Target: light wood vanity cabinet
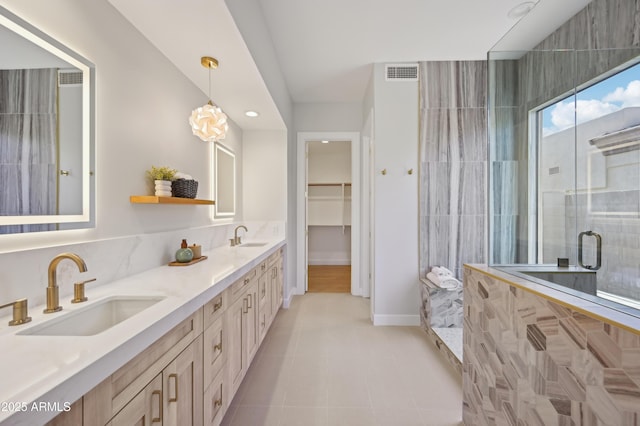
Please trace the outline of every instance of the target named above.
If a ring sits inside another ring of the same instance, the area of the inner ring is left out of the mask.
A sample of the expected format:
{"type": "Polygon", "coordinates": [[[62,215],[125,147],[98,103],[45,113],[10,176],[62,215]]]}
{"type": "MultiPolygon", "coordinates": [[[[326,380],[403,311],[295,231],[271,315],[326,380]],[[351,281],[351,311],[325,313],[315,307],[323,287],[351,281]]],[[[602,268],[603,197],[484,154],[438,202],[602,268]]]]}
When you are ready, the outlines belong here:
{"type": "Polygon", "coordinates": [[[137,424],[152,425],[203,425],[218,426],[243,379],[282,302],[282,250],[279,250],[215,297],[76,402],[70,412],[62,413],[47,424],[102,425],[112,426],[137,424]]]}
{"type": "Polygon", "coordinates": [[[163,424],[163,402],[162,387],[163,379],[162,374],[159,374],[118,413],[108,424],[108,426],[152,425],[153,424],[163,424]]]}
{"type": "Polygon", "coordinates": [[[202,336],[198,336],[189,346],[115,415],[107,425],[112,426],[147,425],[202,425],[202,411],[194,408],[202,405],[203,392],[202,387],[202,336]]]}
{"type": "MultiPolygon", "coordinates": [[[[134,406],[143,402],[155,403],[151,395],[161,396],[164,422],[153,424],[177,424],[167,420],[182,414],[187,406],[192,406],[192,398],[201,405],[202,397],[202,331],[203,323],[202,314],[201,308],[182,322],[93,389],[83,397],[83,425],[106,425],[124,410],[123,416],[129,419],[129,413],[142,413],[141,408],[125,408],[132,402],[134,406]],[[160,376],[160,386],[149,387],[160,376]],[[180,398],[174,402],[176,389],[180,398]]],[[[184,418],[193,419],[195,423],[180,422],[181,425],[194,424],[202,424],[202,413],[195,412],[184,418]]],[[[148,405],[147,413],[155,414],[148,405]]]]}

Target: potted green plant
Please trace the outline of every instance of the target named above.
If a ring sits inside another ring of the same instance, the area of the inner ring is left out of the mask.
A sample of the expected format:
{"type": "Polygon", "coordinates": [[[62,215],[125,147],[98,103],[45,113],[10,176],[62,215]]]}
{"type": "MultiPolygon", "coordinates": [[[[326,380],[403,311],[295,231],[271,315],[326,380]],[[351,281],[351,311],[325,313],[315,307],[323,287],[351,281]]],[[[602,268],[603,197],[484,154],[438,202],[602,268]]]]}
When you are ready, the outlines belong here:
{"type": "Polygon", "coordinates": [[[155,196],[171,196],[171,182],[175,177],[177,170],[170,168],[165,166],[159,167],[152,166],[146,173],[150,179],[154,180],[155,188],[155,196]]]}

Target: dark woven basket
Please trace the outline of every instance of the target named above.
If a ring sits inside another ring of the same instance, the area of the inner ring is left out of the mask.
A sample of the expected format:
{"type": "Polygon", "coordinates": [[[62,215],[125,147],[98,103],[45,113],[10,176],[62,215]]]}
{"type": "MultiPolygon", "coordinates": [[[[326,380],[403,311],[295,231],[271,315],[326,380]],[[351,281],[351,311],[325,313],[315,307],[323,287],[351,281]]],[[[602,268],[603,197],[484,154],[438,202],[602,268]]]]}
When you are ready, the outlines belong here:
{"type": "Polygon", "coordinates": [[[174,197],[185,198],[196,198],[198,183],[196,180],[177,179],[172,182],[172,194],[174,197]]]}

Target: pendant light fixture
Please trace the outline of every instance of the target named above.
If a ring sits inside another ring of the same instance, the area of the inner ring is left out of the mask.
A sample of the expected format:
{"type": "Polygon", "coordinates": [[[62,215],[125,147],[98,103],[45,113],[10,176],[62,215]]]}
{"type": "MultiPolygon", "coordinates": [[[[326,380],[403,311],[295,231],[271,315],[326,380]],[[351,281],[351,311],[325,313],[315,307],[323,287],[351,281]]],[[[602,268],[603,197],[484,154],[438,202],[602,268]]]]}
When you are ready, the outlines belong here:
{"type": "Polygon", "coordinates": [[[204,141],[213,142],[224,139],[228,130],[227,116],[222,110],[211,101],[211,70],[217,68],[219,63],[216,58],[205,56],[201,58],[201,65],[209,69],[209,100],[207,104],[192,111],[189,121],[193,134],[197,136],[204,141]]]}

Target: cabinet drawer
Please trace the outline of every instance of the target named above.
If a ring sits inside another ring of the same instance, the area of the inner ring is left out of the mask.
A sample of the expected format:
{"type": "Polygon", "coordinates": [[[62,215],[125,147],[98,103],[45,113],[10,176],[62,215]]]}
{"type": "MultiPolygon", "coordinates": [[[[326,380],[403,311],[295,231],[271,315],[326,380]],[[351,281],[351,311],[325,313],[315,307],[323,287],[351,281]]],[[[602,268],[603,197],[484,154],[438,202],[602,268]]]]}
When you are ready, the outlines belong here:
{"type": "Polygon", "coordinates": [[[256,277],[258,268],[253,268],[250,272],[246,274],[241,278],[232,284],[230,288],[231,290],[231,299],[230,303],[232,303],[245,294],[246,289],[256,277]]]}
{"type": "Polygon", "coordinates": [[[268,257],[266,262],[268,266],[270,266],[277,262],[281,255],[281,253],[282,249],[279,250],[272,254],[268,257]]]}
{"type": "Polygon", "coordinates": [[[203,306],[204,327],[205,329],[215,322],[217,320],[222,317],[222,314],[227,307],[228,301],[227,299],[228,293],[227,291],[223,291],[222,293],[212,299],[207,303],[203,306]]]}
{"type": "Polygon", "coordinates": [[[226,401],[226,395],[224,395],[224,375],[222,370],[214,379],[210,386],[204,391],[204,426],[218,426],[221,422],[228,406],[229,401],[226,401]]]}
{"type": "Polygon", "coordinates": [[[204,331],[204,386],[205,388],[211,383],[221,370],[226,360],[226,355],[227,345],[225,339],[225,334],[223,328],[223,320],[221,316],[220,318],[204,331]]]}

